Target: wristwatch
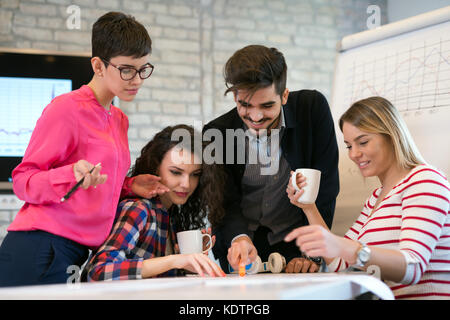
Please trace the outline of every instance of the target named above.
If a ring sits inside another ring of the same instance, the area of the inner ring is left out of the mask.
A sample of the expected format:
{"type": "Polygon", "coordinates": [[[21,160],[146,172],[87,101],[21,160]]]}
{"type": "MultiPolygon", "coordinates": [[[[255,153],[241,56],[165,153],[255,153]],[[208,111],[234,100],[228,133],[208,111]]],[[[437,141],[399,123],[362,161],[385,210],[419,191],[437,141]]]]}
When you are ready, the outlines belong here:
{"type": "Polygon", "coordinates": [[[357,252],[357,255],[356,264],[353,266],[361,268],[365,266],[369,260],[371,255],[371,250],[367,245],[363,244],[361,244],[361,245],[357,252]]]}

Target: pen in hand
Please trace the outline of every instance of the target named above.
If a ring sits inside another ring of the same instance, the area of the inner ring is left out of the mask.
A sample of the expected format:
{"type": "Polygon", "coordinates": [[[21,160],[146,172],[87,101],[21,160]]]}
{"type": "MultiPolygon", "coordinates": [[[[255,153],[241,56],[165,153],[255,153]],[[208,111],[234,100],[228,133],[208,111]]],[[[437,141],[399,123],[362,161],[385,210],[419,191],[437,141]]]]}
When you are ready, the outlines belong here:
{"type": "MultiPolygon", "coordinates": [[[[60,201],[63,202],[69,198],[81,185],[84,181],[85,177],[84,177],[78,181],[76,185],[63,197],[62,197],[60,201]]],[[[101,163],[96,164],[88,173],[91,174],[95,169],[101,165],[101,163]]]]}

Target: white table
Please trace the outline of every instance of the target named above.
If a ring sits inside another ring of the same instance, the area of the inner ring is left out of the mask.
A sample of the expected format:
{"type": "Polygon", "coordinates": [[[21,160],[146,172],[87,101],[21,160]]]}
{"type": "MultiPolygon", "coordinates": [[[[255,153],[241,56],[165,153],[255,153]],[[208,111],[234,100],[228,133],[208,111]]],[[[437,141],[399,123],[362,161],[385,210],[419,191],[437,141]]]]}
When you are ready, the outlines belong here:
{"type": "Polygon", "coordinates": [[[345,273],[286,274],[266,274],[248,275],[242,278],[237,275],[228,275],[224,278],[215,278],[192,276],[172,278],[160,278],[139,280],[109,281],[90,283],[83,283],[48,285],[13,287],[0,289],[0,299],[5,300],[11,299],[70,300],[85,299],[94,300],[113,299],[150,300],[304,300],[318,300],[322,299],[333,300],[351,299],[369,291],[383,299],[394,299],[391,290],[382,282],[376,278],[365,274],[345,273]]]}

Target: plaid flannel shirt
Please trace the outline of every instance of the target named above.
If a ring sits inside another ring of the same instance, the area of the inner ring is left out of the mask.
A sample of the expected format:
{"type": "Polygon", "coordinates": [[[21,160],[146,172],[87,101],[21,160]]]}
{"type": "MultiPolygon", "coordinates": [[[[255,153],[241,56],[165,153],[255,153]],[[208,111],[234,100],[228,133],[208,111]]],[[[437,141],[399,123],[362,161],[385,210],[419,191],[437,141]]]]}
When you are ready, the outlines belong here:
{"type": "MultiPolygon", "coordinates": [[[[88,281],[134,279],[142,279],[142,268],[143,260],[151,258],[164,256],[166,252],[166,244],[169,236],[174,246],[176,242],[175,232],[176,233],[175,227],[170,221],[169,213],[163,207],[158,196],[149,200],[138,198],[122,200],[119,204],[118,209],[118,214],[113,229],[105,242],[91,258],[84,270],[88,281]]],[[[177,275],[177,271],[175,268],[159,276],[170,276],[177,275]]]]}

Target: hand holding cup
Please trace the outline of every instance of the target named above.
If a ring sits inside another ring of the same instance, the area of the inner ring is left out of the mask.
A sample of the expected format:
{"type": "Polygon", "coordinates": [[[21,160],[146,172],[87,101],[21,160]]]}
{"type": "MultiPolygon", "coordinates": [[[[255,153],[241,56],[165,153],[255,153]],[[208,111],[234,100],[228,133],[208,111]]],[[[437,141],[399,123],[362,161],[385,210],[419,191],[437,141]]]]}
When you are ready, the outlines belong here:
{"type": "Polygon", "coordinates": [[[291,202],[293,204],[303,209],[306,205],[311,205],[315,203],[319,191],[320,181],[320,176],[321,172],[319,170],[311,169],[298,169],[294,172],[291,171],[291,177],[288,184],[286,191],[291,202]]]}

